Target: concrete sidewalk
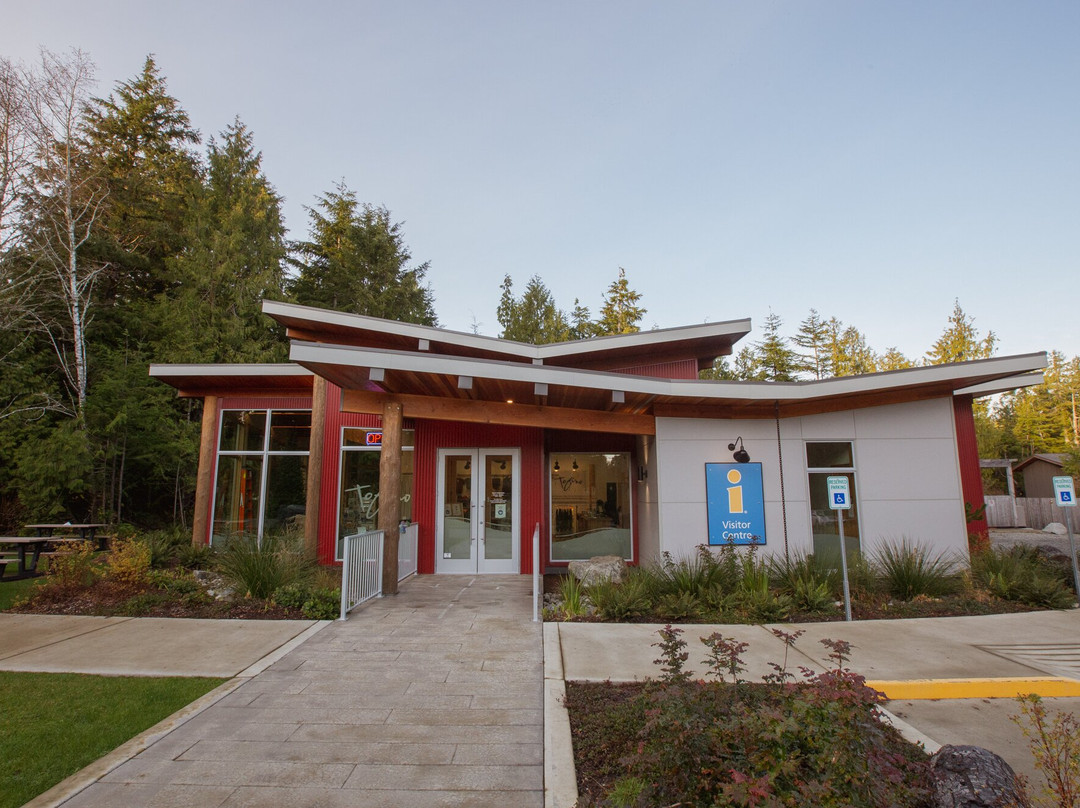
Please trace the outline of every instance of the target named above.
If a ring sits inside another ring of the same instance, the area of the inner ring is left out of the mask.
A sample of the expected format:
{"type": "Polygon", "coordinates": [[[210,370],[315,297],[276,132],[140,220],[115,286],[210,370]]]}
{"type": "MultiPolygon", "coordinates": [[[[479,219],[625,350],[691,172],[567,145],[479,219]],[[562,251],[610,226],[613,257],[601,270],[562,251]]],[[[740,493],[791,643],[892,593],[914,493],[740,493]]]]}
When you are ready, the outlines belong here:
{"type": "Polygon", "coordinates": [[[2,613],[0,619],[0,671],[63,672],[108,675],[221,677],[235,676],[315,626],[317,621],[230,620],[104,617],[12,614],[2,613]]]}
{"type": "Polygon", "coordinates": [[[531,619],[530,580],[523,576],[421,576],[403,584],[400,595],[369,602],[344,622],[333,623],[254,677],[234,687],[126,761],[102,771],[99,778],[64,801],[46,794],[35,805],[63,805],[69,808],[140,806],[401,806],[542,806],[543,798],[542,631],[531,619]]]}

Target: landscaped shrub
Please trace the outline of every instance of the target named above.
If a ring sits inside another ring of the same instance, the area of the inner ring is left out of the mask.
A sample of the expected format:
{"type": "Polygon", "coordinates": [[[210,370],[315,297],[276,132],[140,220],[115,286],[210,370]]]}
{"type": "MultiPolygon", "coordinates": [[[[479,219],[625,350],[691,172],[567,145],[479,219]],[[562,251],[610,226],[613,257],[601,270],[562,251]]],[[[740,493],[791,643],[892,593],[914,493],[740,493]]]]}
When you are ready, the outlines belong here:
{"type": "Polygon", "coordinates": [[[973,584],[985,589],[997,597],[1043,608],[1067,608],[1076,600],[1071,588],[1068,584],[1063,571],[1041,557],[1037,551],[1023,545],[1017,545],[1006,550],[992,548],[972,556],[970,571],[973,584]]]}
{"type": "Polygon", "coordinates": [[[308,599],[303,603],[301,608],[304,618],[314,620],[331,620],[337,618],[340,613],[341,594],[340,589],[318,588],[312,591],[308,599]]]}
{"type": "Polygon", "coordinates": [[[882,544],[875,555],[875,562],[880,572],[882,586],[889,595],[907,601],[919,596],[936,597],[948,594],[956,590],[958,585],[955,562],[944,553],[932,554],[929,548],[911,542],[905,538],[898,541],[887,541],[882,544]]]}
{"type": "Polygon", "coordinates": [[[147,543],[133,539],[119,539],[114,542],[106,562],[106,577],[111,581],[123,587],[134,588],[145,586],[148,582],[148,574],[151,568],[151,549],[147,543]]]}
{"type": "Polygon", "coordinates": [[[1080,720],[1071,712],[1060,711],[1049,713],[1041,697],[1035,694],[1017,697],[1022,715],[1011,715],[1010,719],[1020,727],[1033,755],[1036,768],[1044,778],[1043,791],[1050,805],[1070,808],[1080,804],[1080,720]]]}
{"type": "Polygon", "coordinates": [[[171,565],[176,559],[181,547],[190,546],[190,532],[186,531],[179,527],[149,531],[145,532],[138,536],[137,540],[146,545],[150,552],[150,563],[153,568],[158,569],[171,565]]]}
{"type": "Polygon", "coordinates": [[[214,553],[212,546],[206,544],[194,545],[189,542],[177,548],[175,557],[178,564],[186,569],[208,569],[213,565],[214,553]]]}
{"type": "Polygon", "coordinates": [[[95,548],[91,541],[82,541],[62,544],[49,560],[46,585],[51,594],[59,595],[83,589],[92,585],[98,574],[98,570],[95,563],[95,548]]]}
{"type": "Polygon", "coordinates": [[[747,645],[715,635],[703,640],[710,651],[705,661],[716,675],[739,683],[690,681],[682,672],[687,653],[679,631],[669,626],[659,632],[664,682],[618,686],[607,683],[569,683],[567,697],[583,795],[579,805],[632,806],[844,806],[876,808],[926,805],[929,795],[929,767],[924,753],[878,719],[873,708],[884,698],[844,666],[848,644],[826,640],[836,667],[793,685],[789,675],[771,674],[767,683],[741,683],[742,659],[747,645]]]}
{"type": "Polygon", "coordinates": [[[265,536],[260,546],[254,539],[245,537],[232,538],[218,557],[218,569],[223,576],[248,596],[263,599],[268,598],[278,589],[289,584],[305,584],[311,581],[314,575],[315,561],[306,554],[297,540],[271,536],[265,536]]]}
{"type": "Polygon", "coordinates": [[[651,586],[648,572],[640,568],[629,568],[621,584],[608,581],[595,584],[587,588],[587,595],[596,608],[599,615],[605,619],[616,620],[639,617],[648,613],[653,606],[650,594],[651,586]]]}
{"type": "Polygon", "coordinates": [[[833,610],[842,590],[842,576],[840,571],[812,553],[794,552],[789,558],[773,557],[769,562],[769,574],[775,586],[784,594],[791,597],[795,609],[810,612],[824,612],[833,610]]]}
{"type": "Polygon", "coordinates": [[[276,589],[270,598],[274,604],[283,608],[300,610],[305,618],[319,620],[335,619],[340,614],[340,589],[321,587],[313,588],[305,583],[293,583],[276,589]]]}
{"type": "Polygon", "coordinates": [[[584,590],[578,578],[573,573],[568,573],[561,578],[560,583],[561,612],[565,620],[583,615],[587,612],[584,590]]]}

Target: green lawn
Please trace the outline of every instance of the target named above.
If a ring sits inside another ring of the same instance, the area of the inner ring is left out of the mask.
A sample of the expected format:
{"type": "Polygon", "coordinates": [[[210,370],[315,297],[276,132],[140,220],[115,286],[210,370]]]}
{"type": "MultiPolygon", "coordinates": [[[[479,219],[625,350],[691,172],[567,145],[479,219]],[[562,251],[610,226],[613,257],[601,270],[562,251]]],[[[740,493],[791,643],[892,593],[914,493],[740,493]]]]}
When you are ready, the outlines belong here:
{"type": "Polygon", "coordinates": [[[0,611],[8,609],[17,598],[26,594],[44,578],[30,578],[20,580],[0,581],[0,611]]]}
{"type": "Polygon", "coordinates": [[[213,678],[187,678],[111,677],[74,674],[0,673],[0,808],[16,808],[227,680],[213,678]]]}

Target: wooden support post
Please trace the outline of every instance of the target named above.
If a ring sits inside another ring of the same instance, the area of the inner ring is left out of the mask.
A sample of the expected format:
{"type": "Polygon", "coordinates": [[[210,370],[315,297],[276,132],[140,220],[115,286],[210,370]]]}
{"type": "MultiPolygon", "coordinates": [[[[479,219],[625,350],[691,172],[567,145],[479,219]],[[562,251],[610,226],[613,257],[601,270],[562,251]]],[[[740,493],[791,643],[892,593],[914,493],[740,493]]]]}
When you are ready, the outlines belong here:
{"type": "Polygon", "coordinates": [[[218,396],[204,396],[200,440],[192,534],[192,544],[198,546],[208,543],[208,526],[213,485],[213,471],[215,463],[217,444],[218,396]]]}
{"type": "Polygon", "coordinates": [[[313,556],[317,555],[321,494],[322,474],[324,455],[324,444],[327,402],[327,380],[319,376],[315,376],[313,381],[311,426],[306,487],[306,496],[304,530],[304,539],[305,549],[313,556]]]}
{"type": "Polygon", "coordinates": [[[380,457],[380,476],[378,528],[384,532],[384,541],[382,589],[384,595],[398,594],[398,555],[399,541],[401,456],[403,415],[401,402],[389,400],[384,403],[382,414],[382,441],[380,457]]]}

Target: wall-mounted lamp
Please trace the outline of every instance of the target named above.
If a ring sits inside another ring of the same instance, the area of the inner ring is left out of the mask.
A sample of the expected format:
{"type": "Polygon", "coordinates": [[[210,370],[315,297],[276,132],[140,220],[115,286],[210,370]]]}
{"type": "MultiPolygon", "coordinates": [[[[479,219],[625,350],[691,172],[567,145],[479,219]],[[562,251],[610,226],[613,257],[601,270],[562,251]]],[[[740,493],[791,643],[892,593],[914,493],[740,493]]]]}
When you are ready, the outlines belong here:
{"type": "Polygon", "coordinates": [[[579,470],[579,466],[575,458],[572,463],[572,472],[576,472],[579,470]]]}
{"type": "Polygon", "coordinates": [[[743,444],[743,440],[740,435],[735,442],[729,444],[727,448],[733,452],[733,459],[739,463],[746,463],[750,462],[750,457],[743,444]],[[739,449],[736,449],[736,445],[738,445],[739,449]]]}
{"type": "Polygon", "coordinates": [[[506,465],[507,465],[505,460],[502,460],[500,464],[500,470],[506,471],[506,465]]]}
{"type": "Polygon", "coordinates": [[[556,460],[554,464],[552,469],[554,473],[558,473],[560,470],[560,466],[558,460],[556,460]]]}
{"type": "Polygon", "coordinates": [[[465,464],[464,469],[467,471],[471,469],[471,460],[467,460],[465,464]]]}

